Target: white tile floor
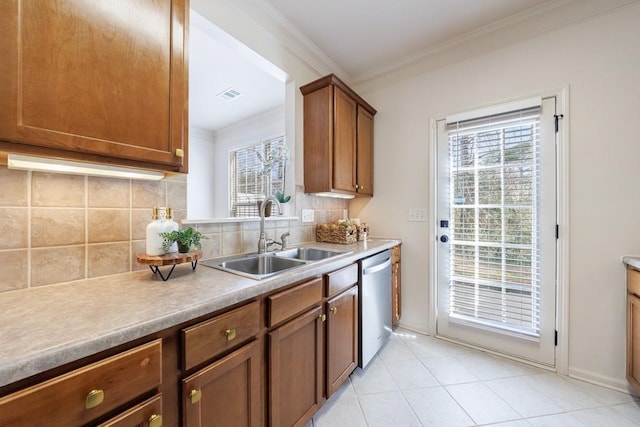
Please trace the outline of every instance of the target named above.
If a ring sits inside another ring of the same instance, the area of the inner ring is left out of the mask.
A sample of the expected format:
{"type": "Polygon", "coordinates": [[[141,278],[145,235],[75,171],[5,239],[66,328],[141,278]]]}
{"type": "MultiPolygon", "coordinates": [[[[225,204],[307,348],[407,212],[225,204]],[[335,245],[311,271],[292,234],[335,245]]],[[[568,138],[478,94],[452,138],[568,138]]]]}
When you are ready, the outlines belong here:
{"type": "Polygon", "coordinates": [[[640,425],[640,400],[629,395],[573,379],[445,341],[399,329],[365,370],[357,369],[307,426],[312,427],[399,426],[435,426],[439,427],[488,425],[508,427],[554,426],[569,427],[576,426],[619,427],[640,425]]]}

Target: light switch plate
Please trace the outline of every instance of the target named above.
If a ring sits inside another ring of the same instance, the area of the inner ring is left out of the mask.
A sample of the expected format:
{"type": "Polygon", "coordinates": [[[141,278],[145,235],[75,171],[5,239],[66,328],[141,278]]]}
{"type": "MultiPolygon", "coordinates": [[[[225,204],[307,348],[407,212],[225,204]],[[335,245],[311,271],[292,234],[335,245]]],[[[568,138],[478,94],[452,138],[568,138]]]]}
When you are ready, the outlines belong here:
{"type": "Polygon", "coordinates": [[[313,223],[314,221],[314,210],[310,209],[302,209],[302,222],[305,223],[313,223]]]}
{"type": "Polygon", "coordinates": [[[410,208],[409,211],[409,216],[408,220],[411,222],[426,222],[427,220],[427,209],[425,208],[410,208]]]}

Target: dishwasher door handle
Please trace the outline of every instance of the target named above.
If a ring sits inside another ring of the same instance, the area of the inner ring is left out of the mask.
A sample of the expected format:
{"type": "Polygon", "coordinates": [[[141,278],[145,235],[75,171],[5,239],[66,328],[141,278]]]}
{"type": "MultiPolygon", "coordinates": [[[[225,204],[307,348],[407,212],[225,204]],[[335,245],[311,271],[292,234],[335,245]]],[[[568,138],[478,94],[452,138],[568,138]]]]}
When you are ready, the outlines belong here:
{"type": "Polygon", "coordinates": [[[361,274],[365,275],[372,274],[380,271],[386,268],[391,265],[391,260],[390,258],[385,261],[385,262],[363,269],[363,273],[361,274]]]}

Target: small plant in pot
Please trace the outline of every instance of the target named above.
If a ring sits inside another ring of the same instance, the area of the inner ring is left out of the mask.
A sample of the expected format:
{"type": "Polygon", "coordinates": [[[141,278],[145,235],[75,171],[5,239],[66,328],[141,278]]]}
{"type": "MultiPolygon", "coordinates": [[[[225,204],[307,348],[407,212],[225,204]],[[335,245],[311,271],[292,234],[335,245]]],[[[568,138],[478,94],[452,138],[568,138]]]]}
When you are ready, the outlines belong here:
{"type": "Polygon", "coordinates": [[[158,234],[163,238],[163,248],[167,253],[174,242],[177,242],[179,253],[188,253],[193,245],[196,249],[201,249],[200,239],[208,239],[200,232],[191,227],[188,227],[184,229],[161,233],[158,234]]]}

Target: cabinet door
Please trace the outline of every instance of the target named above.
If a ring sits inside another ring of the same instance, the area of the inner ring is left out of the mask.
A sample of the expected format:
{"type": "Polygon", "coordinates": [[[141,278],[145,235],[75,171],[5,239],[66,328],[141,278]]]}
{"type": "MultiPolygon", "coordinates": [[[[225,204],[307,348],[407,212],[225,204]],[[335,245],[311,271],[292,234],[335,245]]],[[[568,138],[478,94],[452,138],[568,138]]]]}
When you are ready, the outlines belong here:
{"type": "Polygon", "coordinates": [[[373,196],[373,122],[373,116],[367,110],[358,105],[357,128],[357,156],[356,160],[357,168],[357,177],[356,182],[358,194],[364,195],[373,196]]]}
{"type": "Polygon", "coordinates": [[[327,328],[326,343],[327,365],[327,399],[335,392],[357,366],[358,358],[358,290],[355,286],[350,289],[328,301],[327,306],[327,328]]]}
{"type": "Polygon", "coordinates": [[[3,30],[0,47],[0,137],[3,149],[70,158],[80,158],[111,163],[150,165],[160,169],[186,171],[187,113],[187,85],[186,40],[188,7],[185,0],[60,0],[38,1],[17,0],[0,2],[0,26],[3,30]]]}
{"type": "Polygon", "coordinates": [[[312,416],[323,402],[323,353],[322,332],[324,315],[321,307],[317,307],[276,329],[268,334],[269,344],[269,386],[270,426],[275,427],[286,427],[304,425],[312,416]]]}
{"type": "Polygon", "coordinates": [[[627,296],[628,304],[627,343],[627,377],[636,390],[640,393],[640,298],[630,293],[627,296]]]}
{"type": "Polygon", "coordinates": [[[334,87],[334,140],[333,163],[333,189],[355,193],[356,173],[355,165],[356,159],[356,123],[357,105],[355,101],[343,91],[339,87],[334,87]]]}
{"type": "Polygon", "coordinates": [[[250,426],[257,427],[261,425],[262,377],[262,341],[258,340],[251,343],[234,352],[183,380],[182,394],[183,408],[183,426],[188,427],[231,426],[250,426]]]}

